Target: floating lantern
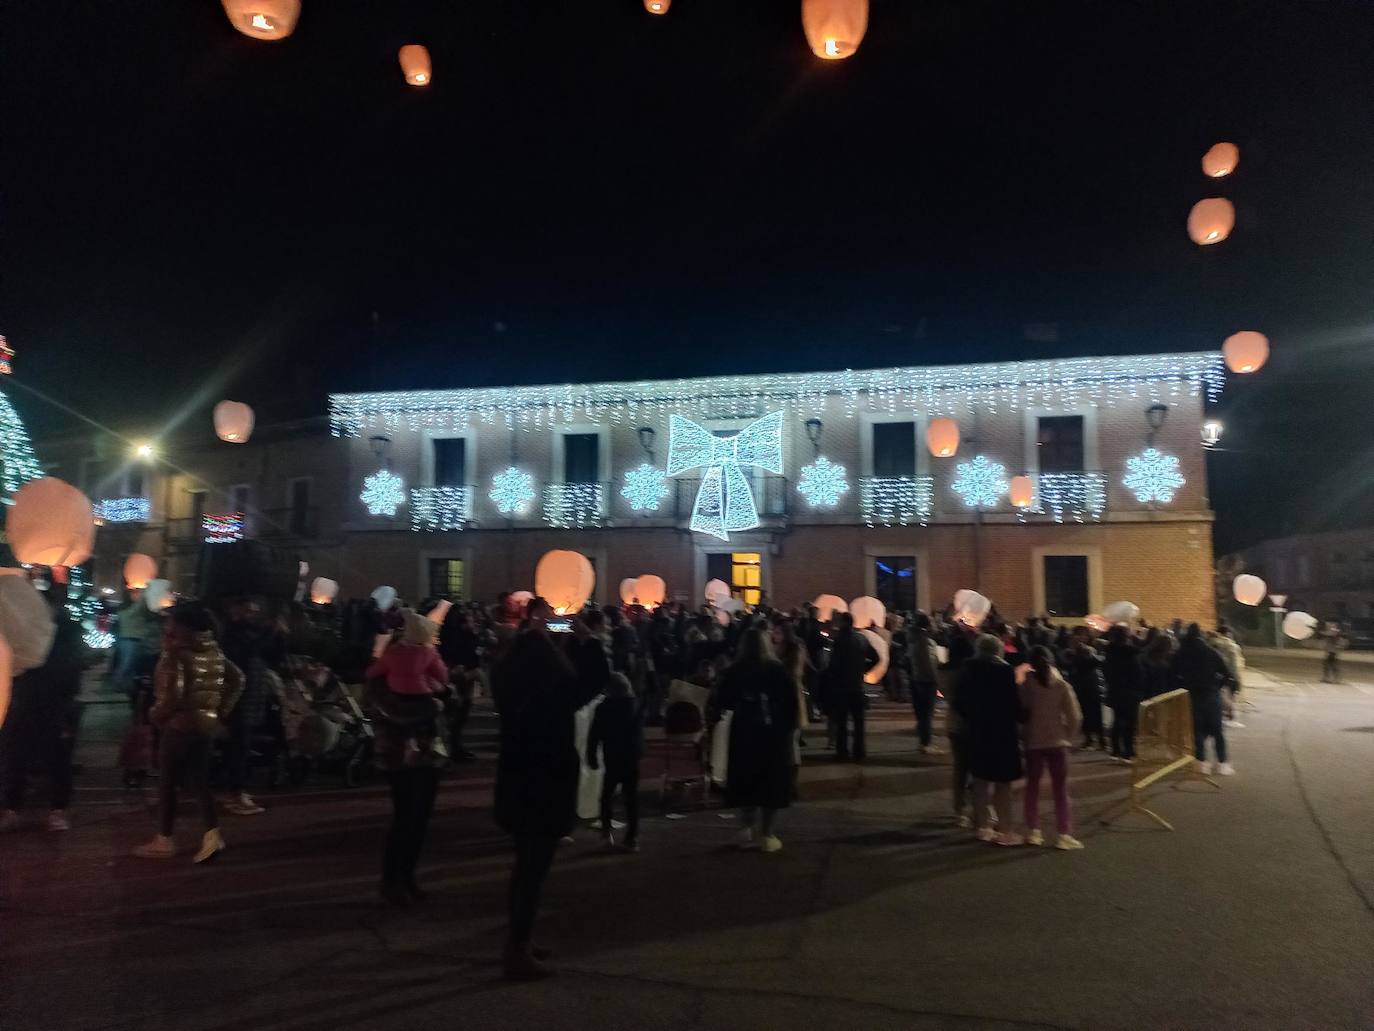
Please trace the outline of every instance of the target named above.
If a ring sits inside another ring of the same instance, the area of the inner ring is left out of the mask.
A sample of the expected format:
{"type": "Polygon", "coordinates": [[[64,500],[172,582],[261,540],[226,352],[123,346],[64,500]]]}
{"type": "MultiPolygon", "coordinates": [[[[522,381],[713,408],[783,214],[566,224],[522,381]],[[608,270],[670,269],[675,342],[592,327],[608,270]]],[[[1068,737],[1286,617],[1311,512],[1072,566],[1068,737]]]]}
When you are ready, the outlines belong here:
{"type": "Polygon", "coordinates": [[[271,41],[286,39],[294,30],[301,11],[300,0],[223,0],[223,6],[233,26],[243,34],[256,39],[271,41]]]}
{"type": "Polygon", "coordinates": [[[831,594],[823,594],[815,598],[813,604],[817,609],[817,619],[823,622],[831,621],[835,613],[848,612],[848,604],[838,596],[831,594]]]}
{"type": "Polygon", "coordinates": [[[154,579],[149,582],[144,592],[143,599],[147,608],[152,612],[156,614],[172,606],[175,602],[169,581],[165,579],[154,579]]]}
{"type": "Polygon", "coordinates": [[[863,629],[884,626],[886,618],[886,609],[881,601],[870,596],[861,596],[850,603],[849,610],[854,619],[855,628],[863,629]]]}
{"type": "Polygon", "coordinates": [[[656,15],[663,15],[667,13],[671,5],[671,0],[644,0],[644,8],[650,13],[656,15]]]}
{"type": "Polygon", "coordinates": [[[858,49],[866,30],[868,14],[868,0],[802,0],[802,24],[809,45],[816,56],[828,60],[837,60],[849,57],[858,49]]]}
{"type": "Polygon", "coordinates": [[[339,585],[335,581],[322,577],[316,577],[312,582],[310,592],[312,602],[317,605],[326,605],[332,602],[337,595],[339,585]]]}
{"type": "Polygon", "coordinates": [[[253,410],[248,405],[241,402],[225,400],[218,403],[214,408],[213,419],[216,435],[223,441],[233,443],[246,443],[251,435],[255,422],[253,410]]]}
{"type": "Polygon", "coordinates": [[[956,454],[960,441],[960,432],[957,422],[951,418],[943,417],[930,421],[927,430],[927,445],[931,454],[936,457],[951,457],[956,454]]]}
{"type": "Polygon", "coordinates": [[[619,595],[623,604],[628,605],[635,603],[638,597],[638,587],[636,578],[627,578],[622,580],[619,589],[619,595]]]}
{"type": "Polygon", "coordinates": [[[55,635],[55,626],[51,612],[43,596],[26,577],[4,576],[0,578],[0,635],[8,644],[11,654],[11,674],[18,675],[43,665],[47,660],[55,635]]]}
{"type": "Polygon", "coordinates": [[[383,585],[376,587],[369,597],[377,604],[379,609],[385,612],[391,609],[397,598],[399,592],[392,586],[383,585]]]}
{"type": "Polygon", "coordinates": [[[44,477],[27,483],[16,492],[5,516],[5,532],[16,559],[22,564],[52,566],[78,566],[89,557],[93,549],[95,525],[91,504],[84,494],[64,481],[51,477],[44,477]]]}
{"type": "Polygon", "coordinates": [[[126,584],[130,589],[139,589],[146,588],[151,580],[156,576],[157,568],[156,561],[148,555],[140,553],[133,553],[127,558],[123,568],[123,573],[126,584]]]}
{"type": "Polygon", "coordinates": [[[1021,475],[1012,478],[1010,482],[1010,499],[1013,506],[1019,508],[1028,508],[1032,505],[1034,498],[1034,484],[1030,476],[1021,475]]]}
{"type": "Polygon", "coordinates": [[[1233,595],[1236,601],[1246,606],[1257,606],[1264,598],[1267,592],[1267,586],[1264,580],[1257,576],[1250,574],[1242,574],[1233,579],[1233,595]]]}
{"type": "Polygon", "coordinates": [[[730,587],[723,581],[716,578],[706,583],[703,594],[706,602],[713,605],[718,605],[731,597],[730,587]]]}
{"type": "Polygon", "coordinates": [[[956,593],[955,600],[955,618],[960,622],[972,628],[977,628],[984,622],[991,610],[992,604],[990,600],[976,591],[966,590],[956,593]]]}
{"type": "Polygon", "coordinates": [[[1235,214],[1233,204],[1227,198],[1207,198],[1197,202],[1190,211],[1187,224],[1189,236],[1195,243],[1205,246],[1221,242],[1228,238],[1234,226],[1235,214]]]}
{"type": "Polygon", "coordinates": [[[1315,632],[1318,622],[1316,618],[1305,612],[1294,611],[1289,613],[1284,617],[1282,628],[1285,635],[1295,640],[1301,641],[1311,638],[1315,632]]]}
{"type": "Polygon", "coordinates": [[[12,687],[12,654],[10,645],[0,636],[0,726],[3,726],[9,705],[12,687]]]}
{"type": "Polygon", "coordinates": [[[1204,173],[1210,178],[1222,178],[1234,171],[1238,164],[1239,158],[1238,148],[1235,144],[1227,142],[1220,142],[1212,146],[1204,155],[1201,162],[1204,173]]]}
{"type": "Polygon", "coordinates": [[[655,608],[663,604],[666,599],[666,584],[662,577],[651,574],[646,574],[638,577],[637,582],[637,590],[640,603],[647,608],[655,608]]]}
{"type": "Polygon", "coordinates": [[[1098,633],[1105,633],[1112,627],[1112,621],[1102,615],[1094,614],[1085,617],[1084,622],[1089,628],[1098,633]]]}
{"type": "Polygon", "coordinates": [[[432,68],[430,54],[425,46],[418,44],[408,44],[401,47],[398,53],[398,59],[406,81],[409,85],[421,87],[429,85],[432,79],[432,68]]]}
{"type": "Polygon", "coordinates": [[[1243,374],[1256,371],[1266,363],[1269,353],[1269,342],[1266,336],[1256,331],[1240,331],[1226,338],[1223,345],[1223,355],[1228,369],[1233,372],[1243,374]]]}
{"type": "Polygon", "coordinates": [[[1128,601],[1119,601],[1110,604],[1103,609],[1103,616],[1113,624],[1131,624],[1139,617],[1139,607],[1128,601]]]}
{"type": "Polygon", "coordinates": [[[889,666],[890,652],[888,641],[873,629],[863,629],[859,630],[869,642],[878,656],[878,662],[864,674],[864,681],[872,686],[881,682],[889,666]]]}
{"type": "Polygon", "coordinates": [[[547,601],[558,615],[579,613],[588,600],[595,582],[595,574],[588,559],[580,553],[566,550],[552,550],[543,555],[536,566],[535,579],[535,592],[547,601]]]}

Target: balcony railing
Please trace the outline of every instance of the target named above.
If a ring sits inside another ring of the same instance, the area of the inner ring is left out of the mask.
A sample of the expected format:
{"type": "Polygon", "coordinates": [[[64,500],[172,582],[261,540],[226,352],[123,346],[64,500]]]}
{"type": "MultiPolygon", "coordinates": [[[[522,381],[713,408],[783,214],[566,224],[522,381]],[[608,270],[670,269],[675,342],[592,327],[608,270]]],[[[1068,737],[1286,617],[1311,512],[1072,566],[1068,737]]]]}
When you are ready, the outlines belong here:
{"type": "Polygon", "coordinates": [[[136,522],[149,522],[151,515],[150,499],[143,497],[104,498],[94,504],[94,514],[96,519],[106,524],[136,522]]]}
{"type": "Polygon", "coordinates": [[[607,485],[599,482],[547,483],[543,490],[543,516],[546,523],[553,528],[581,528],[601,526],[605,523],[607,516],[607,485]]]}
{"type": "Polygon", "coordinates": [[[925,524],[930,518],[933,508],[933,476],[903,477],[869,477],[860,477],[860,512],[867,526],[925,524]]]}
{"type": "Polygon", "coordinates": [[[1100,519],[1106,507],[1107,493],[1106,473],[1094,471],[1074,472],[1046,472],[1035,475],[1036,491],[1034,504],[1027,511],[1039,514],[1047,513],[1058,523],[1067,519],[1080,522],[1100,519]]]}
{"type": "MultiPolygon", "coordinates": [[[[750,475],[746,472],[755,508],[760,520],[760,525],[775,525],[789,516],[789,483],[786,477],[774,475],[750,475]]],[[[670,499],[665,499],[665,508],[671,502],[673,515],[678,524],[687,525],[692,519],[701,482],[700,478],[674,479],[670,481],[673,493],[670,499]]]]}
{"type": "Polygon", "coordinates": [[[441,532],[465,529],[472,519],[472,501],[475,487],[467,486],[436,486],[412,488],[410,492],[410,509],[412,530],[419,532],[441,532]]]}

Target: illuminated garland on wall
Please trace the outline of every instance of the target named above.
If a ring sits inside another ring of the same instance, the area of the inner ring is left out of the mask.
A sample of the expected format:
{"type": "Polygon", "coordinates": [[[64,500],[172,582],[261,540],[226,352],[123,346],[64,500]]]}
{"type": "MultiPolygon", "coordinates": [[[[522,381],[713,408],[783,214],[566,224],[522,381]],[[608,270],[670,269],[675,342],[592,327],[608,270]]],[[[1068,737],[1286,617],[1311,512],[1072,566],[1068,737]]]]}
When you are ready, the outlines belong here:
{"type": "Polygon", "coordinates": [[[1080,522],[1090,519],[1100,519],[1106,505],[1106,475],[1099,472],[1058,472],[1039,474],[1035,503],[1030,510],[1034,512],[1048,512],[1056,522],[1063,522],[1066,515],[1080,522]]]}
{"type": "Polygon", "coordinates": [[[1137,500],[1142,503],[1172,503],[1176,490],[1187,483],[1179,470],[1179,460],[1175,456],[1163,453],[1154,448],[1148,448],[1140,454],[1127,459],[1127,471],[1121,483],[1133,492],[1137,500]]]}
{"type": "Polygon", "coordinates": [[[114,634],[99,628],[99,617],[104,613],[104,605],[94,591],[85,568],[76,565],[68,570],[67,598],[65,606],[71,618],[77,621],[82,629],[84,642],[89,649],[101,650],[111,648],[116,640],[114,634]]]}
{"type": "Polygon", "coordinates": [[[144,497],[102,499],[93,506],[95,517],[107,523],[146,522],[150,520],[151,507],[149,499],[144,497]]]}
{"type": "Polygon", "coordinates": [[[202,518],[203,541],[208,544],[216,544],[231,543],[244,537],[244,518],[242,513],[227,513],[223,514],[205,514],[202,518]]]}
{"type": "Polygon", "coordinates": [[[635,469],[627,470],[624,474],[624,485],[619,493],[627,499],[634,511],[657,511],[662,500],[668,497],[670,492],[664,472],[646,462],[635,469]]]}
{"type": "Polygon", "coordinates": [[[972,461],[956,466],[956,476],[950,488],[960,496],[966,506],[972,508],[990,508],[998,505],[1002,496],[1008,493],[1009,486],[1003,465],[992,461],[982,455],[977,455],[972,461]]]}
{"type": "Polygon", "coordinates": [[[886,526],[918,523],[924,525],[930,517],[933,507],[933,478],[929,476],[906,478],[863,477],[860,481],[860,509],[862,517],[870,527],[880,524],[886,526]]]}
{"type": "Polygon", "coordinates": [[[404,482],[399,476],[387,469],[381,469],[365,478],[359,498],[373,516],[394,516],[399,507],[404,503],[406,496],[404,482]]]}
{"type": "Polygon", "coordinates": [[[1202,395],[1216,401],[1225,380],[1221,354],[1203,352],[867,370],[519,387],[336,394],[330,396],[331,429],[336,436],[358,436],[372,426],[395,430],[467,427],[473,420],[529,430],[576,421],[640,424],[666,420],[670,414],[690,414],[698,418],[737,418],[741,413],[780,408],[805,416],[820,413],[831,396],[840,398],[849,416],[862,411],[956,416],[979,410],[990,413],[1027,407],[1054,409],[1110,405],[1123,401],[1163,402],[1202,395]]]}
{"type": "Polygon", "coordinates": [[[32,447],[30,439],[22,421],[6,396],[0,392],[0,483],[7,501],[25,482],[43,477],[43,473],[32,447]]]}
{"type": "Polygon", "coordinates": [[[844,466],[830,462],[825,456],[818,456],[814,463],[801,468],[801,476],[797,489],[813,508],[833,508],[849,488],[844,466]]]}
{"type": "Polygon", "coordinates": [[[599,482],[547,484],[544,489],[544,520],[553,528],[582,528],[599,525],[604,521],[606,513],[605,490],[599,482]]]}
{"type": "Polygon", "coordinates": [[[512,465],[503,471],[493,475],[488,496],[495,505],[498,511],[505,515],[523,515],[535,496],[533,477],[512,465]]]}
{"type": "Polygon", "coordinates": [[[413,488],[410,492],[410,507],[413,532],[425,531],[434,532],[464,530],[471,517],[471,491],[468,487],[446,486],[413,488]]]}

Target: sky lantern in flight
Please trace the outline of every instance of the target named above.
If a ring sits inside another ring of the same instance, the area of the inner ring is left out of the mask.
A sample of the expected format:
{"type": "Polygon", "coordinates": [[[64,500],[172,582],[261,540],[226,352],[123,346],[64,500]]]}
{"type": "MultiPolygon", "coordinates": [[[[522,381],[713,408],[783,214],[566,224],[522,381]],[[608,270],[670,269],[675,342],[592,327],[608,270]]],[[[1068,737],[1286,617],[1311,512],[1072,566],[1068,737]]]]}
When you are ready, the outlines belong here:
{"type": "Polygon", "coordinates": [[[814,55],[826,60],[837,60],[847,58],[857,51],[866,31],[868,16],[868,0],[802,0],[802,19],[804,32],[814,55]]]}
{"type": "Polygon", "coordinates": [[[5,531],[15,558],[22,564],[64,567],[79,565],[91,555],[94,544],[94,513],[90,502],[83,493],[64,481],[53,477],[44,477],[27,483],[14,494],[12,505],[5,510],[5,531]]]}
{"type": "Polygon", "coordinates": [[[926,436],[928,449],[933,457],[951,457],[956,454],[960,440],[960,434],[957,422],[953,418],[941,417],[933,420],[929,423],[926,436]]]}
{"type": "Polygon", "coordinates": [[[406,82],[413,86],[421,87],[429,85],[432,80],[432,66],[429,52],[425,46],[418,44],[408,44],[401,47],[398,53],[398,57],[406,82]]]}
{"type": "Polygon", "coordinates": [[[1211,178],[1222,178],[1232,173],[1238,165],[1239,157],[1239,151],[1235,144],[1227,142],[1220,142],[1213,145],[1204,155],[1202,159],[1202,167],[1205,174],[1211,178]]]}
{"type": "Polygon", "coordinates": [[[1013,506],[1019,508],[1028,508],[1032,505],[1034,497],[1034,484],[1030,476],[1021,475],[1012,478],[1010,482],[1010,501],[1013,506]]]}
{"type": "Polygon", "coordinates": [[[156,577],[157,567],[156,561],[151,557],[142,553],[132,553],[127,558],[123,568],[123,573],[126,584],[130,589],[142,589],[147,587],[150,581],[156,577]]]}
{"type": "Polygon", "coordinates": [[[650,13],[656,15],[663,15],[667,13],[671,5],[671,0],[644,0],[644,8],[650,13]]]}
{"type": "Polygon", "coordinates": [[[248,405],[241,402],[223,400],[216,405],[212,416],[217,436],[225,442],[242,444],[247,442],[251,435],[255,421],[253,410],[248,405]]]}
{"type": "Polygon", "coordinates": [[[595,583],[594,571],[589,561],[580,553],[568,550],[553,550],[544,554],[537,564],[535,574],[535,593],[545,599],[558,615],[577,615],[590,597],[595,583]]]}
{"type": "Polygon", "coordinates": [[[1197,244],[1205,246],[1221,242],[1228,238],[1234,226],[1235,220],[1234,206],[1227,198],[1207,198],[1196,202],[1189,215],[1187,225],[1190,238],[1197,244]]]}
{"type": "Polygon", "coordinates": [[[256,39],[275,41],[284,39],[291,35],[299,18],[301,7],[300,0],[223,0],[224,9],[234,27],[243,34],[256,39]]]}
{"type": "Polygon", "coordinates": [[[1269,355],[1269,342],[1265,335],[1255,331],[1242,331],[1231,335],[1223,343],[1223,356],[1228,369],[1235,373],[1243,374],[1255,372],[1265,364],[1269,355]]]}

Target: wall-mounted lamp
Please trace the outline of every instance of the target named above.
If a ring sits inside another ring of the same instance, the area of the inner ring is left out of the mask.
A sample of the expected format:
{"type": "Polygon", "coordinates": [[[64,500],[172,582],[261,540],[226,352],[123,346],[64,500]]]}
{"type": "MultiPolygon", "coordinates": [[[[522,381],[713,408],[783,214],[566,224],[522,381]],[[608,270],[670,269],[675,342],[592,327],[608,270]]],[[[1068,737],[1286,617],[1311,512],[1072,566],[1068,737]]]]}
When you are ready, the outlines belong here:
{"type": "Polygon", "coordinates": [[[638,436],[641,446],[648,455],[651,462],[654,462],[654,446],[656,438],[656,432],[654,428],[647,426],[643,426],[638,429],[638,436]]]}
{"type": "Polygon", "coordinates": [[[804,424],[807,436],[815,449],[817,455],[819,455],[820,449],[820,442],[823,430],[823,422],[818,418],[813,417],[806,420],[804,424]]]}
{"type": "Polygon", "coordinates": [[[1152,446],[1157,432],[1161,429],[1167,420],[1169,412],[1168,406],[1162,403],[1156,403],[1145,409],[1145,417],[1149,430],[1146,437],[1147,445],[1152,446]]]}

